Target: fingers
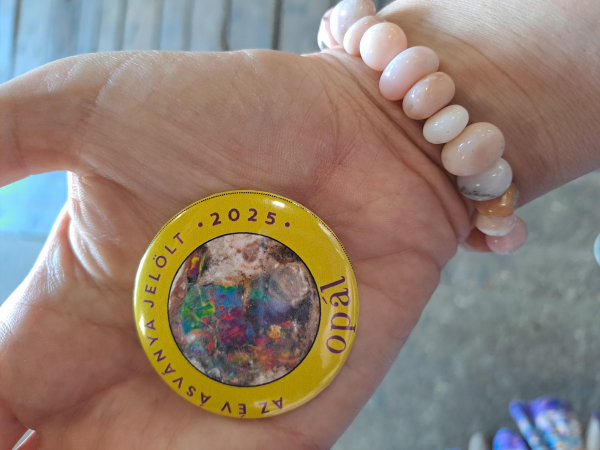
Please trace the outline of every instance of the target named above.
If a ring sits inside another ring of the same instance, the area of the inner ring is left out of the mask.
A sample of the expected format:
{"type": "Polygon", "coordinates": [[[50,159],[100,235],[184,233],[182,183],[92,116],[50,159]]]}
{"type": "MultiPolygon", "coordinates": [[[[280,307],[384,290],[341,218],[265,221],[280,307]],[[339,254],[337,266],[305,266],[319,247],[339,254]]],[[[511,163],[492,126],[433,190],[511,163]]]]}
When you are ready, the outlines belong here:
{"type": "Polygon", "coordinates": [[[0,404],[0,450],[11,450],[28,430],[26,429],[3,404],[0,404]]]}
{"type": "Polygon", "coordinates": [[[0,187],[33,174],[59,170],[74,170],[80,162],[77,143],[86,132],[86,119],[94,109],[96,100],[102,88],[109,80],[111,71],[118,65],[120,58],[103,55],[74,57],[54,62],[0,85],[0,187]]]}
{"type": "Polygon", "coordinates": [[[491,251],[486,241],[486,235],[476,228],[473,228],[469,235],[464,242],[460,243],[461,248],[467,251],[472,252],[489,252],[491,251]]]}

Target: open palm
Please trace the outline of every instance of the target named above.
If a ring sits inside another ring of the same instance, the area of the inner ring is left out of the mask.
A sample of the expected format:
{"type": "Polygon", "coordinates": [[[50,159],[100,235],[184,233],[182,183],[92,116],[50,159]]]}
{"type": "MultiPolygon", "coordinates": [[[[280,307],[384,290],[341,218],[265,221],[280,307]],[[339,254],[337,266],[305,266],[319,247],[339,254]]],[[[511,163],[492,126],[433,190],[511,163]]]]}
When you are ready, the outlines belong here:
{"type": "Polygon", "coordinates": [[[1,450],[10,449],[26,427],[36,429],[37,440],[44,449],[97,448],[117,449],[212,448],[318,448],[331,446],[372,394],[397,354],[438,282],[439,272],[469,231],[468,211],[437,162],[437,150],[419,140],[418,125],[406,119],[397,106],[378,97],[377,76],[358,60],[335,52],[305,57],[267,51],[197,54],[147,52],[104,54],[78,57],[54,63],[2,86],[2,118],[10,117],[10,133],[3,134],[1,185],[40,171],[69,170],[69,199],[33,272],[2,309],[0,325],[1,450]],[[135,331],[132,303],[134,277],[141,257],[158,229],[179,210],[210,194],[237,189],[255,189],[276,193],[300,202],[321,217],[344,243],[356,271],[361,303],[360,331],[348,362],[333,383],[313,401],[285,415],[261,421],[240,421],[213,415],[182,400],[157,376],[142,350],[135,331]]]}
{"type": "MultiPolygon", "coordinates": [[[[439,148],[423,141],[420,125],[407,119],[398,106],[378,95],[378,74],[366,68],[361,60],[335,50],[304,57],[269,51],[204,54],[149,52],[100,54],[59,61],[0,86],[0,187],[32,174],[56,170],[70,171],[69,199],[32,274],[0,309],[0,450],[10,449],[28,427],[37,431],[27,448],[61,449],[326,448],[344,431],[383,378],[436,286],[441,269],[469,233],[469,209],[439,165],[439,148]],[[263,190],[286,196],[308,207],[323,219],[342,241],[354,266],[360,294],[360,326],[350,358],[330,386],[309,403],[289,413],[258,421],[234,420],[211,414],[181,399],[157,376],[142,350],[135,329],[132,304],[134,277],[140,258],[159,228],[179,210],[210,194],[237,189],[263,190]]],[[[525,202],[600,166],[597,98],[598,32],[596,2],[582,1],[567,9],[562,1],[503,2],[503,8],[494,8],[486,1],[425,3],[414,0],[397,3],[386,9],[385,19],[401,24],[412,45],[432,45],[459,88],[458,101],[478,120],[492,121],[506,133],[507,153],[525,202]]]]}

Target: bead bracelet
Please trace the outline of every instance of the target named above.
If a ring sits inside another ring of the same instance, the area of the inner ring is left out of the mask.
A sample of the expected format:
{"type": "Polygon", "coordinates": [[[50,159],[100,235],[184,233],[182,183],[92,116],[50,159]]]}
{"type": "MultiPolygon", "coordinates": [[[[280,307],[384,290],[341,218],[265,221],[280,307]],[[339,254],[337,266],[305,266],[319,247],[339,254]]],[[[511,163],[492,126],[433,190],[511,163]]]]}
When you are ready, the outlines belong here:
{"type": "Polygon", "coordinates": [[[422,46],[407,48],[407,39],[401,27],[375,16],[376,8],[372,0],[343,0],[324,14],[318,33],[318,42],[321,50],[340,46],[351,56],[361,56],[366,65],[374,70],[382,72],[379,87],[382,96],[391,101],[402,101],[402,108],[407,117],[416,120],[426,120],[423,129],[424,139],[433,144],[444,144],[441,154],[442,165],[450,173],[457,176],[457,185],[461,194],[475,202],[474,226],[484,234],[488,246],[492,252],[502,254],[514,252],[524,244],[528,234],[526,224],[514,214],[518,198],[518,191],[512,180],[513,174],[510,164],[502,157],[506,142],[501,131],[492,124],[483,122],[468,124],[469,115],[466,109],[459,105],[448,105],[455,95],[455,86],[451,76],[439,71],[439,58],[432,49],[422,46]]]}

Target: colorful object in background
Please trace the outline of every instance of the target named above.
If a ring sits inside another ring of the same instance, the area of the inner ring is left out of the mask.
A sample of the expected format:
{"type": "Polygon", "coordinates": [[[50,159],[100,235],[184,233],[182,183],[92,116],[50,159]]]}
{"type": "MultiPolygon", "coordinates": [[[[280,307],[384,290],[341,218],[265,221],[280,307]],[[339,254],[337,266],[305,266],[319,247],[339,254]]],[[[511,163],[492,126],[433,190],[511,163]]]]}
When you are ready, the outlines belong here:
{"type": "Polygon", "coordinates": [[[548,448],[545,444],[539,431],[535,427],[534,419],[530,416],[529,406],[526,402],[514,401],[509,404],[509,410],[519,429],[531,448],[531,450],[548,450],[548,448]]]}
{"type": "Polygon", "coordinates": [[[587,450],[600,450],[600,412],[594,410],[590,418],[586,436],[586,440],[587,450]]]}
{"type": "Polygon", "coordinates": [[[493,450],[529,450],[527,445],[520,435],[510,430],[505,428],[501,428],[496,434],[493,441],[493,450]]]}
{"type": "Polygon", "coordinates": [[[530,413],[534,418],[536,427],[542,434],[545,440],[551,449],[562,450],[583,450],[583,442],[581,426],[571,408],[566,403],[551,397],[542,397],[529,403],[530,413]]]}
{"type": "Polygon", "coordinates": [[[593,248],[595,258],[598,264],[600,265],[600,234],[599,234],[595,241],[594,246],[594,250],[593,248]]]}
{"type": "MultiPolygon", "coordinates": [[[[506,428],[499,429],[493,441],[493,450],[600,450],[600,413],[592,411],[586,438],[587,446],[584,443],[581,425],[570,406],[565,402],[553,397],[542,397],[530,402],[514,401],[510,403],[509,410],[524,437],[506,428]]],[[[489,444],[482,433],[478,432],[473,435],[469,442],[468,450],[490,450],[489,444]]]]}
{"type": "Polygon", "coordinates": [[[306,356],[312,345],[319,326],[320,300],[315,282],[303,261],[288,247],[269,237],[253,234],[237,233],[219,237],[202,245],[188,256],[175,277],[169,298],[169,319],[173,335],[184,356],[202,373],[217,381],[234,386],[259,386],[281,378],[294,369],[306,356]]]}

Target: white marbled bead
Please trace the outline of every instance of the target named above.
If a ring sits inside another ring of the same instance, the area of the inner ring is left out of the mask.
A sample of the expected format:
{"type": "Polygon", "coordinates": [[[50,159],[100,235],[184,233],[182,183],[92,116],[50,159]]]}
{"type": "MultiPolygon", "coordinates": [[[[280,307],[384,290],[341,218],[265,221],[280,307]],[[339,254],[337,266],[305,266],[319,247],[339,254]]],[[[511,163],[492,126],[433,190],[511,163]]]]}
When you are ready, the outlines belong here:
{"type": "Polygon", "coordinates": [[[476,211],[474,223],[476,228],[478,229],[483,233],[489,236],[504,236],[511,232],[517,221],[517,219],[515,215],[500,217],[485,216],[476,211]]]}
{"type": "Polygon", "coordinates": [[[510,164],[505,160],[501,158],[488,170],[478,174],[466,176],[457,176],[457,182],[458,188],[463,196],[476,201],[483,201],[492,199],[500,196],[507,190],[511,183],[513,174],[510,164]]]}
{"type": "Polygon", "coordinates": [[[423,135],[428,142],[435,144],[441,144],[446,143],[458,136],[463,131],[467,124],[469,119],[468,111],[463,107],[459,105],[451,105],[444,108],[429,118],[425,123],[423,130],[423,135]]]}

